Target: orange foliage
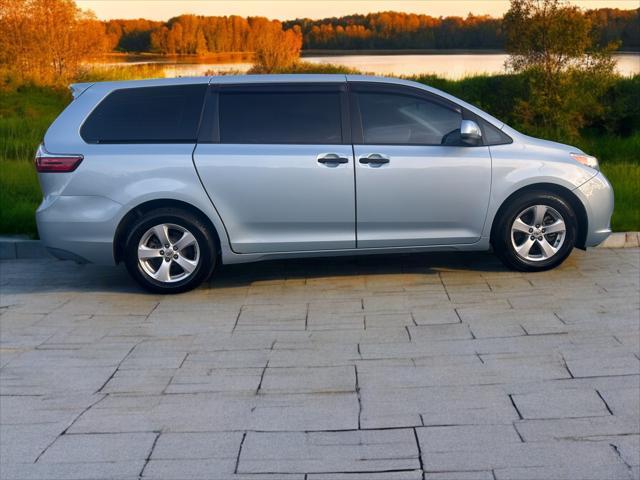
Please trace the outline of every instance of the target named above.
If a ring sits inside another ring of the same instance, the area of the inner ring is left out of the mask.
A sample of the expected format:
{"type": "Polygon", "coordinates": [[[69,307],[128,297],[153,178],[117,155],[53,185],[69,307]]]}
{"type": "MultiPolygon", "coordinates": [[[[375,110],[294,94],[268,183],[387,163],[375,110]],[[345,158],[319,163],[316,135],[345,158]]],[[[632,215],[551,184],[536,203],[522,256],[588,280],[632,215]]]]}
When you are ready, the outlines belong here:
{"type": "Polygon", "coordinates": [[[302,36],[298,26],[284,31],[281,23],[261,17],[242,18],[237,16],[223,17],[209,17],[190,15],[181,15],[170,20],[164,25],[150,31],[150,48],[153,52],[165,54],[192,54],[201,55],[209,53],[230,52],[254,52],[258,68],[262,71],[272,71],[277,68],[286,68],[297,61],[302,44],[302,36]]]}
{"type": "Polygon", "coordinates": [[[302,45],[302,36],[298,27],[283,31],[280,22],[261,19],[254,26],[254,44],[256,64],[255,70],[265,73],[269,73],[274,71],[279,68],[286,68],[291,66],[299,59],[299,55],[302,45]]]}
{"type": "Polygon", "coordinates": [[[73,0],[0,0],[0,67],[22,81],[29,81],[39,84],[56,84],[65,83],[76,75],[81,63],[89,57],[106,51],[108,44],[103,23],[96,20],[94,16],[77,8],[73,0]]]}

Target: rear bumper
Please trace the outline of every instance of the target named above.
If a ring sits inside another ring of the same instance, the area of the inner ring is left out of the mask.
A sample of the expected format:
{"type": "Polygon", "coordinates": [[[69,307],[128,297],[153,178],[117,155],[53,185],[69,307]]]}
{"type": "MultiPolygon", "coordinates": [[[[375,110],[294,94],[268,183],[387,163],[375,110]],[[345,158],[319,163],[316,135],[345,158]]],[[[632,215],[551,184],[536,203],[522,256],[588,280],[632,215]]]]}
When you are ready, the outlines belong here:
{"type": "Polygon", "coordinates": [[[598,245],[608,238],[611,233],[611,229],[610,222],[614,207],[614,193],[611,185],[603,174],[600,172],[578,188],[576,191],[582,199],[587,211],[588,219],[588,230],[585,243],[585,247],[593,247],[598,245]]]}
{"type": "Polygon", "coordinates": [[[36,212],[36,219],[39,235],[44,244],[53,255],[59,258],[72,259],[76,261],[108,265],[115,265],[113,242],[120,216],[122,205],[104,197],[94,196],[48,196],[42,203],[36,212]]]}

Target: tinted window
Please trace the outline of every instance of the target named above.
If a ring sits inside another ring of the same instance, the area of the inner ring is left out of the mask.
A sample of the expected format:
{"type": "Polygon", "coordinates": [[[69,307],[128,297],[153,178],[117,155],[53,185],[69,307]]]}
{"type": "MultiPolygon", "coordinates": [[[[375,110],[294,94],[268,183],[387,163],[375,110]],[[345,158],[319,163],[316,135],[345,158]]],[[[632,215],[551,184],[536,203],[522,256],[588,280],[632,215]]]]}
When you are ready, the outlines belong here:
{"type": "Polygon", "coordinates": [[[483,120],[482,123],[486,138],[485,139],[485,144],[490,145],[496,145],[512,143],[512,139],[507,135],[503,132],[491,124],[483,120]]]}
{"type": "Polygon", "coordinates": [[[176,143],[195,142],[204,96],[208,85],[203,84],[160,87],[147,87],[116,90],[107,96],[93,111],[82,127],[81,134],[84,140],[90,143],[176,143]]]}
{"type": "Polygon", "coordinates": [[[220,139],[221,143],[306,144],[342,144],[340,94],[336,91],[258,91],[254,90],[222,90],[219,97],[220,139]]]}
{"type": "Polygon", "coordinates": [[[461,113],[438,103],[414,96],[391,93],[359,92],[357,94],[362,123],[364,144],[403,144],[436,145],[447,144],[447,138],[458,135],[461,121],[461,113]]]}

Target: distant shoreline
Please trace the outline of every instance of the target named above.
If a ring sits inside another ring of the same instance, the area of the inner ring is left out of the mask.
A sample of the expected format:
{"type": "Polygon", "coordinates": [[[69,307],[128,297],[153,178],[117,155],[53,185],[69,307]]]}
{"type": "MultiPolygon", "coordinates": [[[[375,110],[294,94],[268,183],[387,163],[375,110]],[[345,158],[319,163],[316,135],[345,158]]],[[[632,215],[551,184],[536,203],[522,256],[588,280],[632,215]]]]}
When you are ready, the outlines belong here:
{"type": "Polygon", "coordinates": [[[356,49],[350,50],[330,49],[324,50],[310,49],[301,51],[301,57],[318,56],[331,56],[354,55],[406,55],[437,54],[446,55],[469,54],[475,54],[479,55],[486,54],[506,54],[506,51],[498,49],[356,49]]]}
{"type": "MultiPolygon", "coordinates": [[[[323,50],[315,49],[301,50],[301,58],[332,56],[358,56],[375,55],[379,56],[410,55],[478,55],[507,54],[506,50],[494,49],[351,49],[347,50],[331,49],[323,50]]],[[[95,60],[111,59],[125,63],[132,61],[145,61],[179,59],[181,64],[186,59],[192,59],[197,63],[233,63],[252,62],[254,52],[227,52],[209,53],[204,55],[186,54],[173,54],[169,55],[150,52],[109,52],[96,57],[95,60]]],[[[640,51],[620,49],[613,54],[640,54],[640,51]]]]}
{"type": "MultiPolygon", "coordinates": [[[[310,49],[301,51],[301,57],[328,56],[359,55],[457,55],[462,55],[507,54],[506,50],[496,49],[368,49],[346,50],[324,50],[310,49]]],[[[619,49],[612,54],[640,54],[640,51],[619,49]]]]}
{"type": "Polygon", "coordinates": [[[113,62],[114,64],[141,63],[172,63],[172,59],[177,63],[186,63],[185,60],[191,60],[195,63],[210,63],[214,64],[237,63],[249,63],[253,62],[254,56],[254,52],[229,52],[209,53],[205,55],[187,54],[162,54],[150,52],[110,52],[95,57],[91,60],[98,63],[113,62]]]}

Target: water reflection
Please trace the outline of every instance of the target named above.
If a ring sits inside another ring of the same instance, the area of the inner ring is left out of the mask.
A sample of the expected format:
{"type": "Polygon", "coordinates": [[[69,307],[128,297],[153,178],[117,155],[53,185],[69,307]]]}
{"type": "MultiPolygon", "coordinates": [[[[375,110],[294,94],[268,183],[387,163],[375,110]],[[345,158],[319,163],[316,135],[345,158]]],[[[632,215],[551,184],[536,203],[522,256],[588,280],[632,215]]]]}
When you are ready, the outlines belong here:
{"type": "MultiPolygon", "coordinates": [[[[484,54],[473,53],[469,54],[413,54],[391,55],[343,55],[321,56],[305,56],[304,60],[309,62],[341,64],[363,72],[381,75],[399,75],[434,74],[445,78],[454,79],[480,74],[491,74],[504,73],[504,65],[507,55],[498,53],[484,54]]],[[[162,65],[166,77],[205,75],[211,73],[219,73],[246,72],[252,65],[245,57],[239,62],[200,63],[193,58],[155,58],[147,60],[134,59],[133,61],[101,62],[96,64],[105,66],[120,65],[162,65]]],[[[620,53],[615,55],[618,73],[626,76],[640,74],[640,53],[620,53]]]]}

